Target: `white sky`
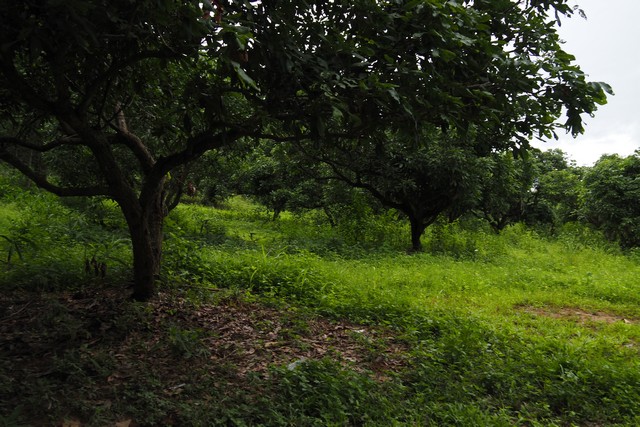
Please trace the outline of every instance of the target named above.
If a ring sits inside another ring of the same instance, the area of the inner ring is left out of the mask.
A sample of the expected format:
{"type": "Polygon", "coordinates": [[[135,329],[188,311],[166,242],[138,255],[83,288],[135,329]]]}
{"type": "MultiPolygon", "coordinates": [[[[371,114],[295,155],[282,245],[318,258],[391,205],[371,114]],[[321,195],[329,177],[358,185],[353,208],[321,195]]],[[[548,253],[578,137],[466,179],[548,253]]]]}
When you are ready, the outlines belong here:
{"type": "Polygon", "coordinates": [[[558,133],[560,140],[543,143],[533,142],[534,146],[544,150],[559,147],[580,165],[590,166],[604,154],[618,153],[623,156],[631,155],[640,145],[640,20],[640,0],[576,0],[571,4],[577,4],[587,14],[587,20],[582,19],[577,13],[570,19],[564,19],[559,30],[560,38],[565,41],[564,50],[576,56],[576,62],[587,75],[589,81],[603,81],[611,85],[616,96],[610,96],[606,105],[600,106],[594,117],[584,116],[586,124],[586,132],[575,139],[560,129],[558,133]]]}

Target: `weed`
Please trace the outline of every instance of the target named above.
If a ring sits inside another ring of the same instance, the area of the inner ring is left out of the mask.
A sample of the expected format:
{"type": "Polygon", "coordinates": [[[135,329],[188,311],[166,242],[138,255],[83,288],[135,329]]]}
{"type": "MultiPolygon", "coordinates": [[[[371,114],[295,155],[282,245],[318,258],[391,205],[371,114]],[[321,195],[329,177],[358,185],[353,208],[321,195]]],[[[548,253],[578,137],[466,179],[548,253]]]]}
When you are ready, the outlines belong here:
{"type": "Polygon", "coordinates": [[[169,327],[168,334],[168,340],[170,348],[176,355],[188,359],[209,356],[209,350],[203,345],[201,340],[204,334],[203,330],[186,330],[174,325],[169,327]]]}

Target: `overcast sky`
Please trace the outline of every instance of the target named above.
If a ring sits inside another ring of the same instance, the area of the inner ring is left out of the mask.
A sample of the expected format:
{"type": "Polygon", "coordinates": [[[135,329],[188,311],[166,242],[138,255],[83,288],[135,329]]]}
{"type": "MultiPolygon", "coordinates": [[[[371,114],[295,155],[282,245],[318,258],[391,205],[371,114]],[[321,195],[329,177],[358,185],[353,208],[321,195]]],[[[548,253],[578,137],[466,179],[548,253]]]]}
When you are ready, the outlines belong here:
{"type": "Polygon", "coordinates": [[[580,165],[590,166],[605,153],[617,153],[624,156],[631,154],[640,147],[640,20],[640,0],[576,0],[572,4],[578,4],[588,17],[585,21],[577,13],[570,19],[564,19],[559,31],[562,40],[566,41],[564,47],[566,51],[576,56],[576,62],[588,76],[589,81],[604,81],[612,86],[615,96],[610,96],[607,104],[599,107],[593,118],[586,116],[586,132],[575,139],[559,130],[560,142],[534,143],[540,149],[560,148],[580,165]]]}

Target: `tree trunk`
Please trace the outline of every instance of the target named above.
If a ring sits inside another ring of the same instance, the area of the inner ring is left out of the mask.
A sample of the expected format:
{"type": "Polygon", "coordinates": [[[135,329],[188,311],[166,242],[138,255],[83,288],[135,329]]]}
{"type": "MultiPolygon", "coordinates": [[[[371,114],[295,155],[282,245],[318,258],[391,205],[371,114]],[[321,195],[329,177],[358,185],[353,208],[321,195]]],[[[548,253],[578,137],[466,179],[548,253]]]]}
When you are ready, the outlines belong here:
{"type": "Polygon", "coordinates": [[[125,214],[131,236],[133,253],[133,293],[132,298],[139,301],[147,301],[156,294],[156,282],[159,277],[161,262],[164,212],[161,192],[159,192],[147,206],[133,213],[125,214]]]}
{"type": "Polygon", "coordinates": [[[324,205],[323,210],[326,216],[331,227],[334,228],[336,227],[337,223],[332,212],[325,206],[324,205]]]}
{"type": "Polygon", "coordinates": [[[421,237],[426,229],[426,225],[422,219],[416,217],[411,215],[409,217],[411,233],[411,241],[412,245],[411,250],[413,252],[418,252],[422,251],[421,237]]]}

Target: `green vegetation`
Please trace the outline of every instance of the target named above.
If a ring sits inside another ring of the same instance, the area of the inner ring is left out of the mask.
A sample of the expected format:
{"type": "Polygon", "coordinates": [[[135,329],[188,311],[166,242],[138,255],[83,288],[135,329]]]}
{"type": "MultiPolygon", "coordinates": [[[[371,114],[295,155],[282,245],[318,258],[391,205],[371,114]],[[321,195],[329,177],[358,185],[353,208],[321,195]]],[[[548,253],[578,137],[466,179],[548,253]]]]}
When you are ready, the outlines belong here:
{"type": "MultiPolygon", "coordinates": [[[[476,176],[494,153],[528,151],[531,138],[552,138],[559,127],[575,136],[584,132],[582,115],[592,115],[613,91],[605,82],[590,82],[571,54],[564,51],[557,29],[562,20],[583,12],[565,0],[435,1],[293,1],[283,2],[218,0],[56,1],[27,0],[0,4],[0,160],[21,173],[34,184],[61,197],[103,197],[115,201],[127,223],[131,246],[134,297],[141,301],[153,297],[161,265],[165,218],[185,192],[194,194],[194,169],[199,169],[213,199],[225,193],[231,183],[226,173],[202,173],[217,169],[211,162],[221,150],[240,150],[256,141],[290,144],[303,152],[305,170],[286,184],[306,189],[282,188],[277,163],[245,170],[253,177],[271,176],[269,182],[250,182],[277,213],[293,199],[301,206],[317,199],[317,184],[309,179],[310,162],[321,162],[334,176],[320,175],[319,180],[335,179],[367,191],[383,205],[402,212],[410,219],[413,249],[418,251],[425,228],[447,211],[455,218],[479,195],[476,176]]],[[[291,164],[291,149],[283,157],[291,164]]]]}
{"type": "Polygon", "coordinates": [[[2,182],[0,222],[3,226],[1,287],[0,422],[4,425],[40,425],[47,424],[114,425],[115,421],[151,425],[605,425],[637,425],[640,420],[640,288],[638,259],[580,224],[568,224],[549,237],[517,223],[498,235],[482,221],[466,217],[454,223],[437,222],[425,232],[423,253],[405,253],[408,224],[384,214],[363,216],[367,227],[331,227],[322,213],[282,214],[277,222],[262,208],[241,198],[231,198],[222,209],[182,204],[167,217],[163,270],[159,296],[147,304],[128,301],[122,292],[131,255],[125,226],[112,203],[64,203],[44,193],[18,190],[6,175],[2,182]],[[94,257],[110,267],[105,278],[84,271],[84,259],[94,257]]]}
{"type": "Polygon", "coordinates": [[[591,170],[570,165],[562,152],[541,152],[530,147],[531,138],[552,138],[560,128],[576,136],[584,131],[582,115],[594,113],[613,91],[605,82],[591,82],[562,46],[557,30],[561,21],[583,12],[565,0],[287,1],[174,0],[102,1],[24,0],[0,5],[0,350],[0,425],[187,425],[527,425],[636,425],[640,423],[638,212],[639,152],[629,158],[605,157],[591,170]]]}

